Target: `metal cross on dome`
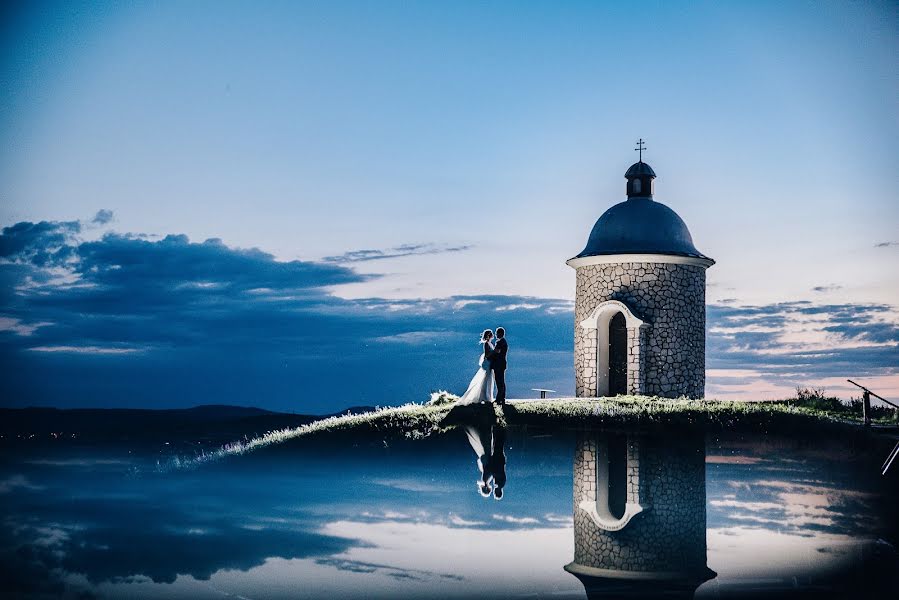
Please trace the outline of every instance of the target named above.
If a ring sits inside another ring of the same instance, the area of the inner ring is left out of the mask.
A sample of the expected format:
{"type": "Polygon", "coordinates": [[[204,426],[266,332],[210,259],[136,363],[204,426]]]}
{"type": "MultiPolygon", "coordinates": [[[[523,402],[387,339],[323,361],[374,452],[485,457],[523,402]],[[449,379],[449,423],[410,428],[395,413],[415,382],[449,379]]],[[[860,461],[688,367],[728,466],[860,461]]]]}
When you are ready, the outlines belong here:
{"type": "Polygon", "coordinates": [[[641,163],[642,161],[642,151],[647,148],[645,148],[645,141],[640,138],[637,143],[638,147],[633,150],[640,152],[639,153],[639,159],[641,163]]]}

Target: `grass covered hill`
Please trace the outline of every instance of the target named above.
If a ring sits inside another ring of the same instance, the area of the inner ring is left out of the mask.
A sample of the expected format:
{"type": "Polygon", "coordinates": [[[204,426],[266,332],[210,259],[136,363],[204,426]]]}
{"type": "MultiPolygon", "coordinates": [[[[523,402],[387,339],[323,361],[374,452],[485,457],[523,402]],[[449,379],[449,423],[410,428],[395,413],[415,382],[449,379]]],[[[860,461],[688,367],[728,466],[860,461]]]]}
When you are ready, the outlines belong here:
{"type": "MultiPolygon", "coordinates": [[[[724,431],[786,434],[801,437],[807,435],[860,433],[860,408],[833,399],[804,397],[794,399],[756,402],[676,399],[641,396],[620,396],[613,398],[576,398],[509,402],[505,407],[494,406],[496,418],[505,425],[550,428],[581,428],[588,427],[653,429],[690,428],[714,433],[724,431]]],[[[207,452],[175,466],[194,466],[248,453],[295,440],[315,437],[352,435],[356,439],[420,439],[453,428],[465,419],[462,408],[455,405],[456,397],[439,391],[427,402],[329,417],[298,426],[274,430],[252,439],[227,444],[215,451],[207,452]]],[[[877,421],[884,425],[897,423],[895,411],[882,411],[877,421]]]]}

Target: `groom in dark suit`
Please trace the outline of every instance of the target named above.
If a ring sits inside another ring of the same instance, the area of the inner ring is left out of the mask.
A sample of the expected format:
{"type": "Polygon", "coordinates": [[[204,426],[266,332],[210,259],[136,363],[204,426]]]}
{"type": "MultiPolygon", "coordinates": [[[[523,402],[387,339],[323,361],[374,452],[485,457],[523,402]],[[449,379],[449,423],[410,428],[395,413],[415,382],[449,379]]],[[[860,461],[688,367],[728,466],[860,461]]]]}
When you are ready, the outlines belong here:
{"type": "Polygon", "coordinates": [[[505,372],[507,365],[507,360],[508,344],[505,338],[505,331],[503,327],[496,327],[496,334],[497,339],[495,347],[490,357],[491,367],[497,387],[496,404],[504,405],[506,396],[505,372]]]}

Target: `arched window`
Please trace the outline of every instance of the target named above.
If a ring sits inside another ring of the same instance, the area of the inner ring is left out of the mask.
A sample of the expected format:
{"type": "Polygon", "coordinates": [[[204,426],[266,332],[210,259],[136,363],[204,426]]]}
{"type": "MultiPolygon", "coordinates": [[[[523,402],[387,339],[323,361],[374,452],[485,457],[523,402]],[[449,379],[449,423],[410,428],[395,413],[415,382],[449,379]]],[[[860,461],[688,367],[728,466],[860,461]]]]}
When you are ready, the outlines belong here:
{"type": "Polygon", "coordinates": [[[642,184],[640,179],[634,179],[632,182],[632,191],[634,194],[638,194],[642,192],[642,184]]]}

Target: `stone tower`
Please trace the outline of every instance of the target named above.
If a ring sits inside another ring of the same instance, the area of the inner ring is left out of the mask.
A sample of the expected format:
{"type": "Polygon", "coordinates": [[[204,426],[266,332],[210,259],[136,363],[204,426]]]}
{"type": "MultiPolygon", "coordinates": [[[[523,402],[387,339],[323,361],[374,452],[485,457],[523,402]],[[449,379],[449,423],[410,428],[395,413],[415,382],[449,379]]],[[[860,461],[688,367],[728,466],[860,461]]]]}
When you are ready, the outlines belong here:
{"type": "Polygon", "coordinates": [[[627,597],[653,597],[692,598],[696,587],[716,574],[707,567],[706,526],[705,450],[702,432],[684,432],[666,436],[658,433],[587,431],[578,434],[574,460],[574,523],[575,559],[564,568],[580,579],[590,598],[627,597]]]}
{"type": "Polygon", "coordinates": [[[705,369],[705,271],[715,261],[696,250],[686,224],[673,210],[653,199],[655,171],[641,160],[627,169],[627,199],[611,207],[596,221],[584,250],[566,263],[576,270],[575,341],[576,396],[596,397],[632,394],[700,398],[704,396],[705,369]]]}

